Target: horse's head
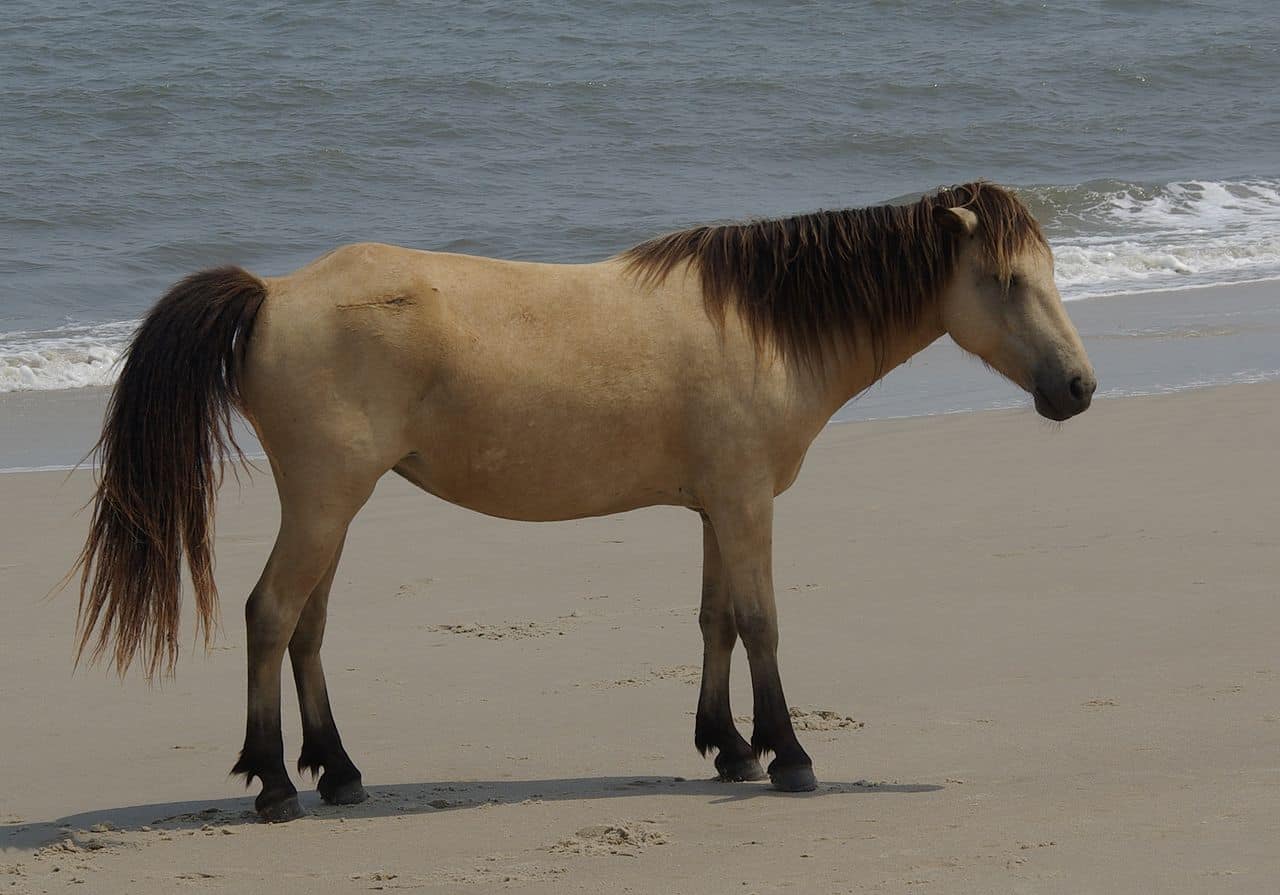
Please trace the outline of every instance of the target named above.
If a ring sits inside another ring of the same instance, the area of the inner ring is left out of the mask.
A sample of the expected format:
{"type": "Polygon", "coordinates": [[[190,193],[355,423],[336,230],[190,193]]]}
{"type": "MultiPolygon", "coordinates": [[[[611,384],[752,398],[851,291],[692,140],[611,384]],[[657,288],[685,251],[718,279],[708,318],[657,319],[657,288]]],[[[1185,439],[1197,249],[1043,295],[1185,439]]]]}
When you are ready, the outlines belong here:
{"type": "Polygon", "coordinates": [[[939,297],[943,326],[960,347],[976,355],[1033,396],[1036,410],[1045,417],[1060,422],[1088,409],[1096,384],[1095,374],[1077,332],[1067,316],[1054,280],[1053,255],[1033,224],[1024,237],[1012,232],[1007,221],[986,222],[971,207],[938,207],[933,211],[938,224],[958,242],[954,275],[939,297]]]}

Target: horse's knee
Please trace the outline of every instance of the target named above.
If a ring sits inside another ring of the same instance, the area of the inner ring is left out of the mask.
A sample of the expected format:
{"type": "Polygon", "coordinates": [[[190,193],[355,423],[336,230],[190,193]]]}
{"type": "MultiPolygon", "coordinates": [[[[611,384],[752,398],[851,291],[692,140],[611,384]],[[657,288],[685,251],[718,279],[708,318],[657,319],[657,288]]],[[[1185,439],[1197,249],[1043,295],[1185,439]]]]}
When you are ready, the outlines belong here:
{"type": "Polygon", "coordinates": [[[251,593],[245,604],[244,612],[247,631],[250,637],[266,632],[278,627],[279,612],[276,605],[278,601],[259,584],[251,593]]]}
{"type": "Polygon", "coordinates": [[[776,652],[778,641],[778,631],[776,617],[772,614],[754,610],[734,612],[734,620],[738,634],[749,653],[760,651],[776,652]]]}
{"type": "Polygon", "coordinates": [[[698,618],[700,628],[705,644],[722,647],[727,646],[732,648],[737,636],[737,630],[732,610],[726,606],[708,605],[705,599],[704,604],[700,610],[698,618]]]}
{"type": "Polygon", "coordinates": [[[297,600],[289,600],[288,596],[259,586],[251,594],[245,605],[246,630],[251,645],[286,645],[292,637],[297,620],[297,600]]]}

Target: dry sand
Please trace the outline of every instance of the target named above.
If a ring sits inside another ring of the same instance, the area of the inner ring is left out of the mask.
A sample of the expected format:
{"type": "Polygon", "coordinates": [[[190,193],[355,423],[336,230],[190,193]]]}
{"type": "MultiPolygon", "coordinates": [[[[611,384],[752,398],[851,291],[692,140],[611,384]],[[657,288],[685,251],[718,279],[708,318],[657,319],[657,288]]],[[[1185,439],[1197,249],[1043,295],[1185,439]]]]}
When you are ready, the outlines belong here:
{"type": "MultiPolygon", "coordinates": [[[[152,691],[135,677],[122,686],[101,669],[70,673],[74,598],[40,599],[70,562],[84,533],[88,476],[37,473],[0,476],[0,710],[0,892],[72,891],[93,893],[438,891],[629,892],[1276,892],[1280,881],[1280,384],[1260,384],[1102,402],[1082,418],[1055,428],[1022,411],[831,426],[816,443],[799,483],[778,503],[776,547],[784,681],[821,783],[815,794],[779,795],[762,784],[718,784],[691,745],[700,643],[696,620],[700,528],[693,513],[665,508],[570,524],[530,526],[469,515],[388,478],[354,525],[334,593],[325,658],[339,726],[372,794],[367,804],[342,810],[320,806],[307,782],[309,817],[281,827],[254,823],[249,796],[226,774],[241,740],[244,643],[240,607],[273,538],[276,508],[269,476],[223,490],[218,549],[225,630],[211,655],[188,649],[174,681],[152,691]]],[[[742,652],[735,660],[735,711],[751,712],[742,652]]],[[[290,755],[301,745],[290,686],[285,736],[290,755]]]]}

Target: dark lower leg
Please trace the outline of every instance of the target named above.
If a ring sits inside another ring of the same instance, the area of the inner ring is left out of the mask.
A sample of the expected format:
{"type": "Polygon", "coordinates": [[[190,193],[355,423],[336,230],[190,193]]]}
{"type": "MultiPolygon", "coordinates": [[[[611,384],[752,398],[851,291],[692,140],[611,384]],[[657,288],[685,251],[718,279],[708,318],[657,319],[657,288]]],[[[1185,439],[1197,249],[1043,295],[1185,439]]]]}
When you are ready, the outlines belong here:
{"type": "Polygon", "coordinates": [[[756,756],[772,751],[775,757],[767,769],[775,788],[787,791],[808,791],[817,787],[811,760],[796,738],[778,673],[775,650],[754,646],[744,637],[751,669],[754,700],[754,722],[751,747],[756,756]]]}
{"type": "Polygon", "coordinates": [[[302,814],[297,798],[297,792],[285,768],[280,713],[280,676],[283,654],[288,637],[283,618],[265,618],[268,599],[256,588],[246,607],[249,666],[248,685],[248,709],[245,742],[232,774],[243,774],[249,786],[255,777],[262,782],[262,790],[255,802],[255,808],[264,819],[270,821],[290,820],[302,814]]]}
{"type": "Polygon", "coordinates": [[[711,749],[716,750],[715,765],[721,779],[729,781],[757,780],[764,774],[749,745],[736,728],[730,708],[729,686],[732,651],[737,639],[737,631],[728,595],[721,575],[719,551],[711,525],[704,516],[704,555],[702,596],[699,620],[704,642],[704,654],[700,693],[695,726],[695,745],[703,756],[711,749]]]}
{"type": "Polygon", "coordinates": [[[737,632],[746,650],[752,679],[754,703],[754,725],[751,746],[754,756],[773,751],[775,757],[768,770],[774,787],[789,792],[816,789],[811,760],[796,739],[782,689],[777,664],[778,628],[771,567],[772,494],[761,494],[740,496],[710,513],[717,535],[737,632]]]}
{"type": "Polygon", "coordinates": [[[721,779],[729,781],[757,780],[765,776],[750,746],[737,729],[731,714],[727,684],[730,648],[721,650],[708,645],[704,652],[703,677],[695,725],[695,744],[701,754],[706,755],[709,750],[716,750],[714,763],[721,779]],[[723,675],[723,685],[716,680],[717,675],[723,675]]]}
{"type": "Polygon", "coordinates": [[[248,695],[245,745],[232,773],[243,774],[249,784],[256,776],[263,784],[255,805],[261,817],[269,821],[290,820],[302,814],[296,791],[285,767],[281,728],[280,695],[281,669],[284,653],[295,632],[303,609],[318,584],[323,580],[338,549],[349,518],[328,521],[320,512],[304,513],[286,506],[282,511],[281,529],[267,566],[246,605],[248,660],[248,695]]]}
{"type": "Polygon", "coordinates": [[[308,600],[289,645],[289,652],[297,689],[303,729],[303,742],[297,769],[321,776],[316,787],[324,800],[332,804],[355,804],[366,799],[360,773],[345,751],[332,714],[319,653],[323,641],[329,592],[339,557],[335,558],[328,571],[308,600]]]}
{"type": "Polygon", "coordinates": [[[366,797],[360,772],[345,751],[330,709],[318,655],[302,664],[295,660],[294,669],[303,719],[303,742],[298,764],[299,772],[306,771],[318,776],[317,789],[326,802],[333,804],[354,804],[364,801],[366,797]]]}

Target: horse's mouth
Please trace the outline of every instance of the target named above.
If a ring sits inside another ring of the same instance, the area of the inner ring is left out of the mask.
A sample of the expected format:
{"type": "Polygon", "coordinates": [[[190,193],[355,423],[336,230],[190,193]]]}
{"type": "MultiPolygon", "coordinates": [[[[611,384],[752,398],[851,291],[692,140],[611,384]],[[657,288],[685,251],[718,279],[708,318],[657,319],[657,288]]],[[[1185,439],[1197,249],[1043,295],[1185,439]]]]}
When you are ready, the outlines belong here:
{"type": "Polygon", "coordinates": [[[1034,404],[1037,411],[1042,417],[1055,421],[1062,422],[1074,416],[1079,411],[1073,410],[1062,410],[1050,399],[1044,391],[1037,387],[1033,392],[1034,404]]]}

